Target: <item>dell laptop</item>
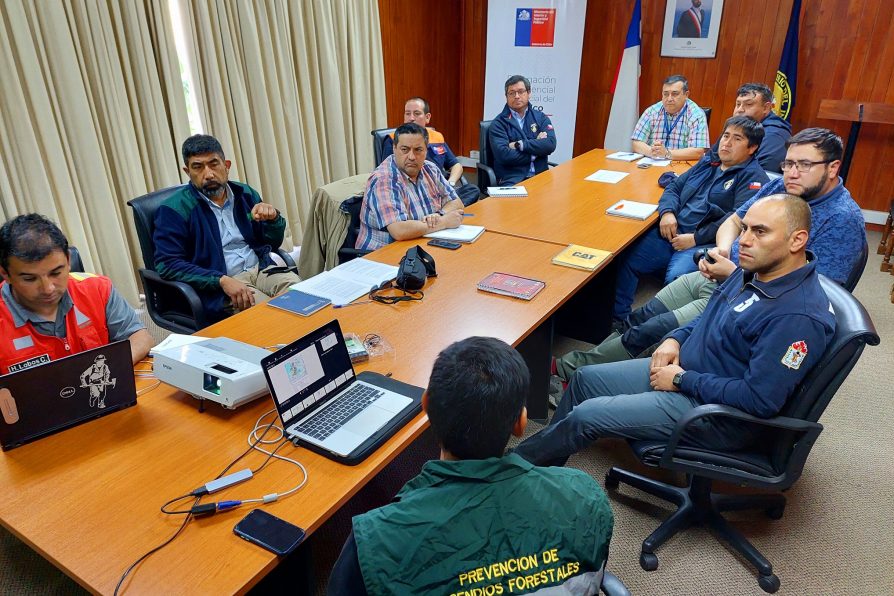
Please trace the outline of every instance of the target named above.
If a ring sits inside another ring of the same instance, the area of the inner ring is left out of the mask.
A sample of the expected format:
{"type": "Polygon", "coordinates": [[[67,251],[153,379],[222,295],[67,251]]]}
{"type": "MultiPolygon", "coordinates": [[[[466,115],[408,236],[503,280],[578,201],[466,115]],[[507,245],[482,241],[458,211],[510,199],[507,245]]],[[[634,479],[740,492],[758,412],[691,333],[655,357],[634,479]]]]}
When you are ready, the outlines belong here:
{"type": "Polygon", "coordinates": [[[0,377],[0,447],[5,451],[62,430],[135,404],[136,392],[130,343],[127,339],[11,373],[0,377]]]}
{"type": "Polygon", "coordinates": [[[265,358],[261,362],[270,391],[287,436],[293,440],[297,439],[327,455],[332,454],[336,460],[352,463],[360,447],[367,453],[385,439],[420,409],[419,401],[388,387],[412,387],[373,373],[369,382],[357,378],[338,321],[334,320],[265,358]]]}

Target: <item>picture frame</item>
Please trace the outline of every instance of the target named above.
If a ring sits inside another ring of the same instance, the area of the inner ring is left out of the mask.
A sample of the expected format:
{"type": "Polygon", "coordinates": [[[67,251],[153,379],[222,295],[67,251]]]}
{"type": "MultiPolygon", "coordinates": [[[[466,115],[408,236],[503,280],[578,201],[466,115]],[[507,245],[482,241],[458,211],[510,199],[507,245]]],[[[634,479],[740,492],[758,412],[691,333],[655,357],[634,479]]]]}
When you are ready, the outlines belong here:
{"type": "Polygon", "coordinates": [[[715,58],[717,43],[721,23],[724,0],[667,0],[661,50],[661,56],[692,58],[715,58]]]}

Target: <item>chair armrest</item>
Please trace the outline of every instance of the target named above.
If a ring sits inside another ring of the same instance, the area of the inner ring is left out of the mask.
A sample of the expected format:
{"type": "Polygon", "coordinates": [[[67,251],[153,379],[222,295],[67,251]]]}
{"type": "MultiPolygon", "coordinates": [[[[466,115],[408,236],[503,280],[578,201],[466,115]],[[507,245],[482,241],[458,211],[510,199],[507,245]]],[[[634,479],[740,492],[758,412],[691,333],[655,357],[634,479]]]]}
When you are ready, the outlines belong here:
{"type": "Polygon", "coordinates": [[[548,167],[557,167],[559,164],[552,162],[548,162],[548,167]]]}
{"type": "Polygon", "coordinates": [[[297,266],[290,254],[281,248],[277,248],[275,251],[283,260],[287,267],[297,267],[297,266]]]}
{"type": "Polygon", "coordinates": [[[630,596],[630,592],[617,576],[607,571],[604,571],[601,587],[601,592],[607,596],[630,596]]]}
{"type": "MultiPolygon", "coordinates": [[[[205,314],[204,308],[194,288],[188,284],[178,281],[167,280],[161,277],[157,272],[147,269],[138,269],[146,294],[147,308],[151,307],[150,300],[161,291],[173,292],[177,294],[184,307],[183,312],[193,318],[198,329],[202,329],[208,325],[205,314]]],[[[155,310],[151,308],[150,314],[155,310]]]]}
{"type": "Polygon", "coordinates": [[[348,247],[343,247],[338,250],[339,260],[339,264],[355,258],[364,256],[374,251],[369,250],[359,249],[348,247]],[[346,257],[344,259],[341,257],[346,257]]]}
{"type": "Polygon", "coordinates": [[[477,174],[477,182],[479,190],[486,195],[488,186],[497,186],[497,182],[495,172],[491,167],[479,162],[476,164],[477,174]]]}

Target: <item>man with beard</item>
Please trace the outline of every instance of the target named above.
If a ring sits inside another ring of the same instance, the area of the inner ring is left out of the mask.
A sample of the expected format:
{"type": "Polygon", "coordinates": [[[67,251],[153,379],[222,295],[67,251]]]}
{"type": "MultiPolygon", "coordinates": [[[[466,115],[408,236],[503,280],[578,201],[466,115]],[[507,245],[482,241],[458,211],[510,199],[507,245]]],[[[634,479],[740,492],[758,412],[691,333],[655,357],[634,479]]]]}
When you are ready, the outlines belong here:
{"type": "Polygon", "coordinates": [[[286,221],[272,205],[263,202],[258,192],[249,186],[227,179],[232,162],[226,159],[220,144],[213,136],[199,134],[188,138],[182,145],[184,169],[191,182],[166,200],[156,213],[154,237],[155,247],[155,268],[162,277],[187,283],[196,288],[210,321],[217,321],[278,294],[300,279],[297,274],[275,264],[269,255],[283,242],[286,221]]]}

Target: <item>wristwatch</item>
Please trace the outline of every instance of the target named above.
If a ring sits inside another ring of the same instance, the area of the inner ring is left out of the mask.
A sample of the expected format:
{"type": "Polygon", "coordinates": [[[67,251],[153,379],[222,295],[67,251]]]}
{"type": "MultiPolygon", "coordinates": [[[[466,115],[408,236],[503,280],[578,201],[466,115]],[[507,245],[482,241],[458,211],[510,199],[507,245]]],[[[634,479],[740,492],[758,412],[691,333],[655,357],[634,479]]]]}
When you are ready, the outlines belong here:
{"type": "Polygon", "coordinates": [[[680,388],[682,381],[684,375],[686,371],[683,371],[679,372],[674,376],[672,380],[672,384],[678,389],[680,388]]]}

